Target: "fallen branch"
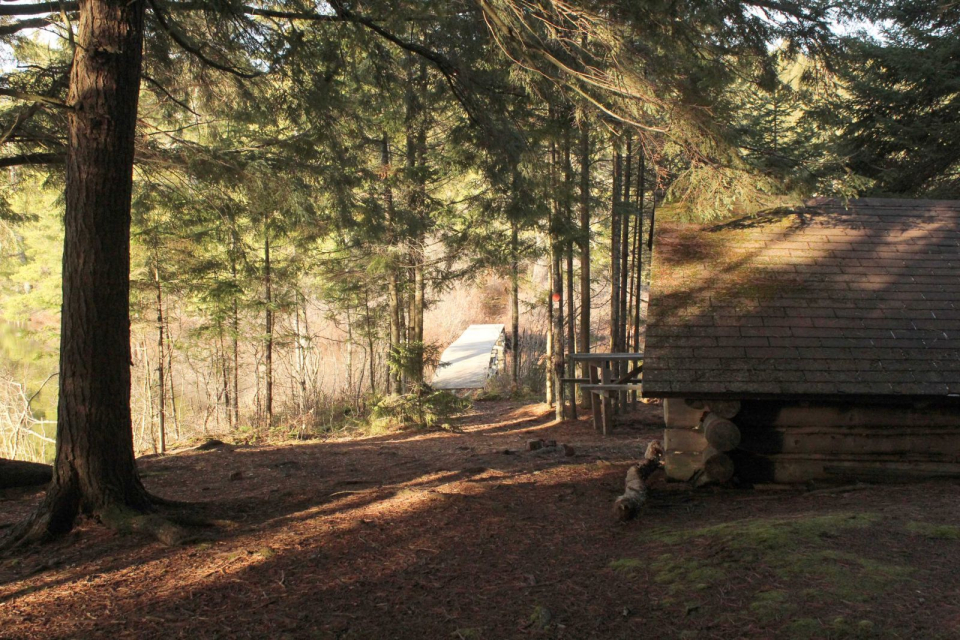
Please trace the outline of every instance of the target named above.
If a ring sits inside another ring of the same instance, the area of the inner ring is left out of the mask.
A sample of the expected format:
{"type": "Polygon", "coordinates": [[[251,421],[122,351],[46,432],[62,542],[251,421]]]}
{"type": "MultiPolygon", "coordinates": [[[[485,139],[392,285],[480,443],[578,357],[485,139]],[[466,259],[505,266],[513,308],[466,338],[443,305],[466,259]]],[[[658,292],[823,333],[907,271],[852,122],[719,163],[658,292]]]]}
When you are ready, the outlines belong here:
{"type": "Polygon", "coordinates": [[[631,466],[627,473],[624,494],[618,497],[614,505],[614,513],[619,520],[626,521],[636,517],[646,502],[650,485],[655,483],[658,478],[663,475],[663,447],[659,441],[654,441],[648,444],[644,457],[644,462],[631,466]]]}

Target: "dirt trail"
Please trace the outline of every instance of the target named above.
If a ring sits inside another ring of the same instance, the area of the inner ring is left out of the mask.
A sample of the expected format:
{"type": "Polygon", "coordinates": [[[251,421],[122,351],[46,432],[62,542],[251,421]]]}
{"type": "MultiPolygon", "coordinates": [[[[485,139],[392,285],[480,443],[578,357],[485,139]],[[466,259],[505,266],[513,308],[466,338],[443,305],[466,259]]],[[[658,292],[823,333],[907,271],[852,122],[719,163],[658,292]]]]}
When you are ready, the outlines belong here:
{"type": "MultiPolygon", "coordinates": [[[[0,638],[82,637],[183,638],[634,638],[642,634],[670,638],[759,638],[960,637],[960,504],[954,482],[811,493],[801,490],[725,490],[694,492],[674,485],[657,493],[639,520],[621,525],[612,518],[611,503],[621,491],[624,472],[648,440],[660,437],[659,408],[646,405],[603,439],[585,421],[554,424],[546,407],[484,401],[460,423],[461,433],[408,433],[363,439],[193,452],[141,461],[148,488],[165,497],[208,503],[210,515],[228,521],[214,541],[170,549],[134,536],[117,536],[86,522],[65,540],[0,561],[0,638]],[[555,450],[525,452],[526,441],[539,437],[574,446],[574,457],[555,450]]],[[[40,494],[0,497],[0,525],[28,514],[40,494]]]]}

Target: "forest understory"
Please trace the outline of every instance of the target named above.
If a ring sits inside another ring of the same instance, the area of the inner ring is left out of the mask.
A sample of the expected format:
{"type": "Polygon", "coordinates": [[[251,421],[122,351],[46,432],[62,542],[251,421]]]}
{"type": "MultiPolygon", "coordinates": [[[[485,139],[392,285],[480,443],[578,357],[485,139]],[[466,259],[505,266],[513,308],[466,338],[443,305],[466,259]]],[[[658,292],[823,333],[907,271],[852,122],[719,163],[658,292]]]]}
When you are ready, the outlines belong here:
{"type": "MultiPolygon", "coordinates": [[[[555,422],[550,407],[509,402],[480,402],[449,431],[413,432],[272,446],[229,446],[139,459],[146,488],[162,497],[199,503],[219,525],[206,540],[170,548],[138,535],[120,535],[85,521],[64,539],[0,558],[0,638],[253,638],[634,638],[651,631],[664,638],[952,638],[960,635],[960,522],[954,481],[907,485],[691,490],[683,484],[660,487],[636,521],[617,523],[611,509],[627,469],[649,441],[662,436],[660,407],[651,403],[620,419],[610,437],[596,435],[588,420],[555,422]],[[541,438],[572,446],[572,456],[561,447],[527,451],[527,441],[541,438]]],[[[0,495],[0,528],[15,523],[33,509],[43,493],[23,490],[0,495]]]]}

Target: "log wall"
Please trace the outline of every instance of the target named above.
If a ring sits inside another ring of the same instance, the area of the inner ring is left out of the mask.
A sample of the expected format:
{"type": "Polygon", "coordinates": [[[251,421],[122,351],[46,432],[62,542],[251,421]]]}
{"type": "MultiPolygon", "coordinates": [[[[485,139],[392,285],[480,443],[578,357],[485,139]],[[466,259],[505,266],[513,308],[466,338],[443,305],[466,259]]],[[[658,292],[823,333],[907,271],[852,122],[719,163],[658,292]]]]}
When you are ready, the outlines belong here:
{"type": "Polygon", "coordinates": [[[729,457],[738,476],[750,482],[799,482],[821,479],[878,480],[887,479],[897,481],[935,477],[960,477],[960,405],[940,404],[881,405],[763,401],[743,401],[729,420],[710,412],[709,401],[694,399],[667,399],[665,403],[665,467],[669,479],[686,481],[699,478],[717,444],[727,447],[736,441],[736,446],[722,453],[729,457]],[[734,424],[740,438],[730,431],[728,422],[734,424]]]}

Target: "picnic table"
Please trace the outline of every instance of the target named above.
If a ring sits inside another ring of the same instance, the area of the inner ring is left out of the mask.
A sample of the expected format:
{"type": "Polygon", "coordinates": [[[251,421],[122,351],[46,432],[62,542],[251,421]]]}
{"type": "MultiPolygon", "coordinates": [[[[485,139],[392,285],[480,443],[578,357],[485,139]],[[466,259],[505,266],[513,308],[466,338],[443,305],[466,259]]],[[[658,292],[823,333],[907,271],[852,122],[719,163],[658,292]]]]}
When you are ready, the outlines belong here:
{"type": "Polygon", "coordinates": [[[631,392],[642,393],[642,353],[576,353],[569,356],[573,361],[587,364],[588,378],[566,378],[564,382],[578,384],[583,393],[589,393],[594,428],[606,435],[609,431],[612,422],[613,410],[613,396],[631,392]]]}

